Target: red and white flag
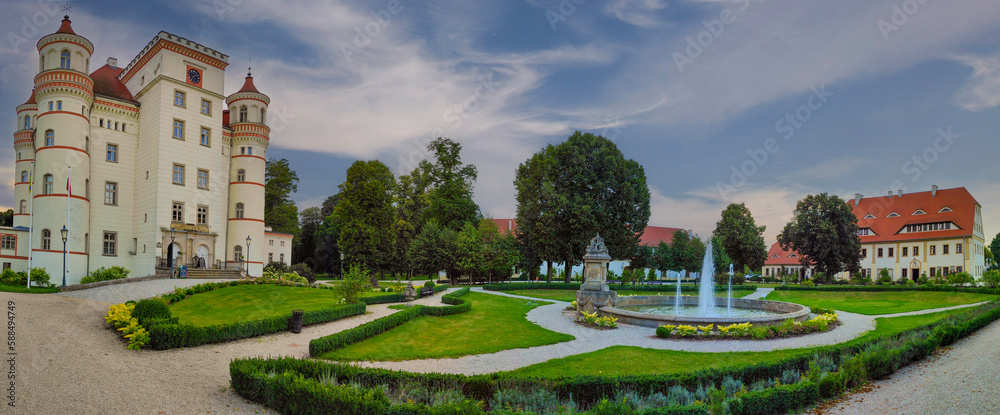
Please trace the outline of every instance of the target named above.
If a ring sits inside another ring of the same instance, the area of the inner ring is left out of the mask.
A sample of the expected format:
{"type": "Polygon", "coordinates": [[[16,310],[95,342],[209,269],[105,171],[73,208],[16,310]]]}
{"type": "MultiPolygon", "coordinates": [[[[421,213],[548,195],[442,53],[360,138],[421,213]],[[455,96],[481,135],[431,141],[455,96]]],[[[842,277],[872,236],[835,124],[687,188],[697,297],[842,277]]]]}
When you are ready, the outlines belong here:
{"type": "Polygon", "coordinates": [[[72,197],[71,184],[70,178],[68,176],[67,181],[66,188],[69,197],[72,197]]]}

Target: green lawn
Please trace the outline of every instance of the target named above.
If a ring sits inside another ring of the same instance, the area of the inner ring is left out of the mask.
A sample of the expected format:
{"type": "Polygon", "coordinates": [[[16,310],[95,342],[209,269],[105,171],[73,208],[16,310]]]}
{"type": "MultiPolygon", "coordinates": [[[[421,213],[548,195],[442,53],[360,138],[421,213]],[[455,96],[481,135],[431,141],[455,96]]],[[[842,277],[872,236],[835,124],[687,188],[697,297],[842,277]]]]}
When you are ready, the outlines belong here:
{"type": "MultiPolygon", "coordinates": [[[[523,290],[501,291],[509,294],[560,301],[571,302],[576,300],[576,290],[529,289],[531,290],[523,290]]],[[[657,295],[674,296],[674,291],[666,292],[625,290],[614,290],[620,295],[657,295]]],[[[733,293],[734,298],[744,297],[754,292],[753,290],[739,290],[734,288],[733,293]]],[[[728,292],[716,292],[715,297],[725,297],[728,292]]],[[[690,295],[693,293],[687,292],[682,295],[690,295]]]]}
{"type": "Polygon", "coordinates": [[[424,316],[361,342],[323,354],[321,358],[345,361],[374,360],[378,361],[452,357],[496,352],[502,350],[540,346],[573,340],[572,336],[548,330],[526,320],[525,316],[528,311],[541,305],[550,304],[545,302],[529,304],[526,300],[479,293],[470,293],[462,298],[472,302],[472,310],[466,313],[442,317],[424,316]]]}
{"type": "Polygon", "coordinates": [[[258,285],[243,285],[222,288],[194,295],[171,306],[171,311],[174,317],[178,317],[180,322],[200,326],[205,326],[243,321],[252,321],[274,316],[290,314],[293,309],[308,311],[329,308],[341,303],[341,299],[333,290],[298,287],[284,287],[271,284],[262,284],[258,285]]]}
{"type": "Polygon", "coordinates": [[[33,294],[40,294],[55,293],[61,290],[57,287],[31,287],[30,289],[22,285],[14,285],[0,284],[0,292],[28,293],[33,294]]]}
{"type": "Polygon", "coordinates": [[[889,292],[850,292],[812,291],[774,291],[765,298],[769,300],[782,301],[811,306],[816,306],[868,315],[890,314],[968,304],[995,299],[994,295],[951,292],[919,291],[889,292]]]}
{"type": "MultiPolygon", "coordinates": [[[[816,348],[787,349],[765,352],[736,352],[712,353],[649,349],[629,346],[615,346],[592,352],[556,359],[522,368],[511,372],[516,375],[525,376],[548,377],[587,375],[620,375],[663,374],[692,371],[710,368],[742,365],[752,363],[770,362],[805,353],[812,353],[816,348]],[[641,364],[623,365],[622,362],[641,362],[641,364]]],[[[960,309],[922,315],[875,319],[877,328],[852,341],[859,341],[872,337],[893,334],[934,322],[938,320],[968,310],[960,309]]]]}

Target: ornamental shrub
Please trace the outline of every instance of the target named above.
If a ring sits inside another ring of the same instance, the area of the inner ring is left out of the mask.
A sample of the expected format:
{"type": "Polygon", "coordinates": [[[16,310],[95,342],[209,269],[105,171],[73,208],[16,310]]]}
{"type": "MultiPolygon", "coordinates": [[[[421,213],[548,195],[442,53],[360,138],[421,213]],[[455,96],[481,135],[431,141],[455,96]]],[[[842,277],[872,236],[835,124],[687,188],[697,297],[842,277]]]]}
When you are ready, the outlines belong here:
{"type": "Polygon", "coordinates": [[[435,283],[429,280],[425,282],[423,286],[427,288],[434,288],[435,284],[435,283]]]}
{"type": "Polygon", "coordinates": [[[36,267],[30,270],[31,274],[31,281],[32,285],[37,286],[45,287],[54,286],[50,282],[50,276],[45,268],[36,267]]]}
{"type": "Polygon", "coordinates": [[[975,282],[973,277],[969,274],[965,272],[950,274],[947,278],[948,283],[954,285],[961,285],[973,283],[975,282]]]}
{"type": "Polygon", "coordinates": [[[93,271],[85,277],[81,279],[81,284],[104,281],[114,280],[127,278],[130,271],[122,266],[112,266],[114,267],[106,268],[102,267],[93,271]]]}
{"type": "Polygon", "coordinates": [[[986,285],[987,287],[992,288],[996,288],[1000,287],[1000,271],[996,270],[989,270],[984,273],[982,280],[986,285]]]}
{"type": "Polygon", "coordinates": [[[137,302],[133,311],[132,312],[132,316],[138,320],[138,323],[145,326],[147,320],[158,319],[164,319],[169,320],[172,316],[168,305],[164,300],[156,298],[151,299],[144,299],[137,302]]]}
{"type": "Polygon", "coordinates": [[[889,272],[886,268],[882,268],[879,272],[879,276],[876,282],[879,285],[888,285],[892,283],[892,278],[889,274],[889,272]]]}
{"type": "Polygon", "coordinates": [[[357,302],[361,293],[367,290],[370,286],[370,280],[368,270],[356,264],[352,264],[340,283],[335,286],[335,291],[343,298],[346,303],[352,303],[357,302]]]}
{"type": "Polygon", "coordinates": [[[18,285],[23,286],[27,284],[27,272],[16,272],[9,268],[3,270],[0,274],[0,283],[7,285],[18,285]]]}
{"type": "Polygon", "coordinates": [[[307,280],[307,282],[311,284],[316,282],[316,274],[309,266],[304,263],[299,263],[294,265],[290,269],[290,271],[293,272],[307,280]]]}
{"type": "Polygon", "coordinates": [[[650,268],[647,275],[647,279],[648,281],[652,281],[657,279],[657,274],[655,269],[650,268]]]}

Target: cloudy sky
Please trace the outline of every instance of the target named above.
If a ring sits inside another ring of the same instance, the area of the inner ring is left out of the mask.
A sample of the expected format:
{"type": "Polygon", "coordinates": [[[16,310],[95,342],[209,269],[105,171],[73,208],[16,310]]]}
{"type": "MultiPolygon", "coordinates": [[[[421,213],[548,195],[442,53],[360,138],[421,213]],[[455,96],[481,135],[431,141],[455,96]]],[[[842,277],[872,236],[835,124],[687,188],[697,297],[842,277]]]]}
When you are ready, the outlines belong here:
{"type": "MultiPolygon", "coordinates": [[[[571,0],[287,1],[243,0],[103,1],[75,0],[71,12],[75,30],[95,43],[94,63],[111,56],[128,63],[161,29],[228,53],[227,91],[237,90],[251,60],[256,86],[272,98],[270,156],[288,158],[301,179],[295,199],[300,208],[316,206],[335,191],[350,163],[358,159],[380,159],[401,175],[424,157],[425,142],[441,134],[462,142],[464,159],[480,168],[475,197],[485,214],[497,218],[514,217],[513,178],[516,166],[548,143],[559,143],[577,129],[611,137],[625,154],[644,165],[653,199],[651,225],[683,227],[707,236],[726,203],[745,201],[766,230],[769,243],[790,217],[796,201],[811,193],[884,195],[891,190],[910,192],[965,186],[983,206],[988,241],[1000,230],[1000,108],[1000,3],[995,0],[844,0],[833,2],[750,0],[571,0]]],[[[15,131],[15,107],[28,97],[36,64],[35,41],[57,29],[62,12],[44,0],[6,0],[0,7],[0,106],[9,110],[0,123],[7,132],[15,131]]],[[[13,148],[0,145],[0,205],[12,206],[13,148]]]]}

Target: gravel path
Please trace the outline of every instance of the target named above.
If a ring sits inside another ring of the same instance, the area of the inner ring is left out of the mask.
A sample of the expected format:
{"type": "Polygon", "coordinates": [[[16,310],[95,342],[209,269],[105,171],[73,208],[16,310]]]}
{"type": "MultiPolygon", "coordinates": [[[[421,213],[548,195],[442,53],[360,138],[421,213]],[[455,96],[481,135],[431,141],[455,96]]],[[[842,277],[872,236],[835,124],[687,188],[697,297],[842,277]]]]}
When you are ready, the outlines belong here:
{"type": "MultiPolygon", "coordinates": [[[[84,300],[62,295],[23,294],[0,292],[0,303],[14,302],[16,331],[16,410],[4,405],[5,413],[30,414],[277,414],[271,410],[244,400],[229,389],[229,361],[236,357],[277,356],[307,357],[309,340],[347,329],[395,312],[386,305],[368,306],[369,313],[319,325],[307,326],[298,334],[287,332],[227,343],[163,351],[126,351],[120,336],[104,323],[108,303],[121,302],[112,294],[94,295],[99,301],[84,300]]],[[[126,295],[131,299],[159,289],[141,287],[145,282],[132,284],[126,295]]],[[[418,304],[439,305],[441,294],[418,300],[418,304]]],[[[197,283],[194,280],[171,280],[175,282],[197,283]]]]}
{"type": "Polygon", "coordinates": [[[957,342],[939,353],[920,362],[904,367],[889,378],[875,383],[875,388],[868,392],[850,395],[842,403],[822,413],[834,415],[887,413],[896,414],[996,414],[1000,405],[1000,367],[996,363],[995,347],[1000,341],[1000,320],[957,342]]]}
{"type": "Polygon", "coordinates": [[[757,288],[756,291],[742,298],[749,299],[753,299],[757,300],[762,299],[772,292],[775,288],[757,288]]]}
{"type": "Polygon", "coordinates": [[[58,295],[110,304],[123,303],[127,301],[153,297],[174,291],[178,287],[184,288],[207,282],[227,282],[232,280],[212,279],[160,279],[156,280],[119,284],[75,291],[59,292],[58,295]]]}

